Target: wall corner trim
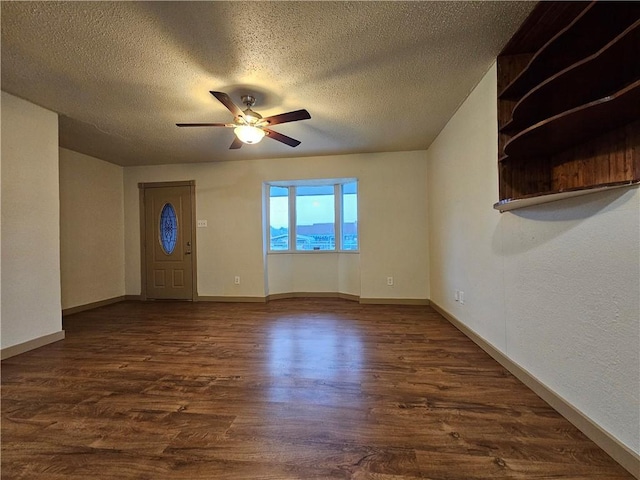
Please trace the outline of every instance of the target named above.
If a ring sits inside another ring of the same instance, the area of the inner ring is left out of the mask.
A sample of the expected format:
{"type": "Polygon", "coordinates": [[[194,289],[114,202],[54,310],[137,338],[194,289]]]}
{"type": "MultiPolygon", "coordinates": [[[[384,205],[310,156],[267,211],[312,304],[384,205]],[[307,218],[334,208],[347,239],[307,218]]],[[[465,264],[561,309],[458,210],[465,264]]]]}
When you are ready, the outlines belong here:
{"type": "Polygon", "coordinates": [[[640,455],[629,448],[598,425],[586,415],[544,384],[529,372],[508,357],[447,311],[431,301],[430,306],[475,343],[535,393],[601,448],[630,473],[640,480],[640,455]]]}
{"type": "Polygon", "coordinates": [[[21,354],[64,339],[65,337],[65,331],[61,329],[61,331],[46,335],[18,344],[8,347],[2,348],[0,356],[2,360],[21,354]]]}

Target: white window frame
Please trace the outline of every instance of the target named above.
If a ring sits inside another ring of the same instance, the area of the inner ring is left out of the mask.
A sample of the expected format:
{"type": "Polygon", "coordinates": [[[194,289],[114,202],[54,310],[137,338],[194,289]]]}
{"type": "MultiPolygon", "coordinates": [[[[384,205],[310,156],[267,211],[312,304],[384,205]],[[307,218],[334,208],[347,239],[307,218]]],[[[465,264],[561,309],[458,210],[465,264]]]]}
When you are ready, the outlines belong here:
{"type": "MultiPolygon", "coordinates": [[[[340,179],[323,179],[265,182],[265,196],[264,201],[266,206],[265,210],[266,220],[266,242],[268,254],[311,254],[344,253],[359,253],[360,245],[359,224],[360,210],[360,202],[358,201],[357,223],[358,227],[358,250],[344,250],[342,233],[343,215],[343,198],[342,185],[352,183],[360,184],[357,178],[342,178],[340,179]],[[335,250],[297,250],[296,219],[296,188],[302,186],[328,186],[333,184],[334,190],[334,220],[335,250]],[[271,243],[270,228],[271,224],[270,217],[270,186],[288,188],[288,250],[271,250],[271,243]]],[[[359,187],[356,191],[359,196],[359,187]]]]}

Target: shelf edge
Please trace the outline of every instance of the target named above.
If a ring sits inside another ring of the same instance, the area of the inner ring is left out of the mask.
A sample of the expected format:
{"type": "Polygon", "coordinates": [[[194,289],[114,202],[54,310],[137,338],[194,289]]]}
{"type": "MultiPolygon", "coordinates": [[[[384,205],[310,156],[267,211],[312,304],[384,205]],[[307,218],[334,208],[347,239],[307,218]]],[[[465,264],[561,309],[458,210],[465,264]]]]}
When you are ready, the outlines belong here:
{"type": "MultiPolygon", "coordinates": [[[[543,130],[555,126],[556,130],[559,122],[568,121],[584,112],[593,113],[616,104],[621,103],[625,96],[635,95],[640,97],[640,78],[615,93],[588,103],[570,109],[543,120],[521,131],[505,143],[503,150],[506,155],[519,157],[517,149],[514,153],[514,146],[527,141],[531,142],[530,138],[544,134],[543,130]]],[[[537,150],[529,150],[528,154],[524,155],[520,152],[520,157],[525,158],[558,153],[569,147],[574,143],[579,143],[584,139],[578,139],[574,136],[567,140],[565,136],[563,145],[559,139],[556,143],[545,143],[537,150]]],[[[633,118],[619,117],[597,133],[601,133],[618,128],[633,120],[633,118]]],[[[575,130],[576,134],[582,132],[582,136],[589,137],[584,132],[584,125],[582,130],[575,130]]],[[[627,97],[627,103],[633,106],[637,106],[637,102],[629,102],[627,97]]],[[[589,126],[595,128],[598,124],[590,122],[589,126]]]]}
{"type": "Polygon", "coordinates": [[[606,191],[627,187],[632,187],[640,185],[640,179],[638,180],[632,180],[623,183],[596,187],[545,194],[526,198],[516,199],[508,199],[502,200],[494,204],[493,208],[503,213],[509,211],[552,202],[575,197],[606,191]]]}
{"type": "Polygon", "coordinates": [[[523,70],[506,86],[498,94],[498,98],[512,99],[522,96],[517,93],[512,91],[518,88],[518,84],[522,82],[522,78],[531,73],[527,72],[530,68],[544,52],[548,48],[559,38],[572,28],[584,16],[594,7],[596,3],[595,1],[591,1],[570,23],[560,30],[537,51],[523,70]]]}
{"type": "MultiPolygon", "coordinates": [[[[569,66],[548,78],[523,95],[513,108],[510,120],[502,126],[499,132],[514,136],[530,127],[532,124],[521,127],[517,126],[527,121],[522,119],[522,114],[518,114],[519,108],[528,102],[542,91],[554,83],[562,80],[564,76],[573,74],[581,69],[585,69],[590,63],[595,63],[603,58],[612,51],[615,47],[620,45],[624,40],[629,38],[636,30],[640,29],[640,19],[628,27],[621,33],[595,53],[569,66]]],[[[582,105],[587,105],[600,99],[596,98],[582,103],[574,107],[564,110],[565,112],[582,105]]],[[[541,119],[534,122],[537,124],[545,119],[541,119]]],[[[550,117],[556,116],[561,112],[550,117]]]]}

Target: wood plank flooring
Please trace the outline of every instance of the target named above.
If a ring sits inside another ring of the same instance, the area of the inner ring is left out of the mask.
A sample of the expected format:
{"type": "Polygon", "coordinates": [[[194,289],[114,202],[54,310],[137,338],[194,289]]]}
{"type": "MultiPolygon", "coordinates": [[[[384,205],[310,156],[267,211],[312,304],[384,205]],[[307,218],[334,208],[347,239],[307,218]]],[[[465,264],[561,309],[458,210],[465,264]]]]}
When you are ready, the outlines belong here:
{"type": "Polygon", "coordinates": [[[174,302],[151,303],[125,302],[65,317],[66,340],[2,361],[2,479],[418,479],[632,479],[624,469],[433,310],[428,307],[364,305],[337,299],[292,299],[260,304],[226,304],[174,302]]]}

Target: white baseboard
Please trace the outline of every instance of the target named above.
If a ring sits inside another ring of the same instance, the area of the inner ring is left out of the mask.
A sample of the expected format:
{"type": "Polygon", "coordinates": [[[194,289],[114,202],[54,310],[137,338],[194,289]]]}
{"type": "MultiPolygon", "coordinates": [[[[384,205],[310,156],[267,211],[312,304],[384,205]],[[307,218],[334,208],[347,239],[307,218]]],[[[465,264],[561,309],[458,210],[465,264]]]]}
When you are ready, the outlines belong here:
{"type": "Polygon", "coordinates": [[[637,478],[640,478],[640,455],[629,448],[603,429],[582,412],[544,384],[529,372],[509,358],[451,314],[431,301],[431,307],[440,314],[481,348],[570,422],[601,448],[623,467],[637,478]]]}
{"type": "Polygon", "coordinates": [[[360,301],[361,304],[393,305],[408,305],[427,306],[431,303],[428,299],[422,299],[400,298],[362,298],[361,296],[360,301]]]}
{"type": "Polygon", "coordinates": [[[364,298],[357,295],[337,292],[289,292],[287,293],[271,294],[266,297],[267,301],[291,298],[338,298],[358,302],[361,304],[394,305],[416,305],[425,306],[429,305],[429,299],[395,298],[364,298]]]}
{"type": "MultiPolygon", "coordinates": [[[[213,296],[199,295],[195,301],[210,302],[235,303],[264,303],[275,300],[295,298],[338,298],[358,302],[362,304],[397,305],[412,305],[427,306],[430,304],[428,299],[394,298],[363,298],[357,295],[338,292],[288,292],[284,293],[271,294],[264,297],[252,296],[213,296]]],[[[114,301],[131,300],[143,300],[142,296],[127,295],[114,301]]],[[[85,310],[103,305],[93,304],[83,309],[85,310]]],[[[76,310],[70,313],[77,313],[76,310]]],[[[70,314],[65,311],[64,314],[70,314]]]]}
{"type": "Polygon", "coordinates": [[[65,337],[65,331],[61,329],[61,331],[39,337],[13,346],[2,348],[0,356],[2,360],[21,354],[64,339],[65,337]]]}
{"type": "Polygon", "coordinates": [[[267,301],[265,297],[239,296],[198,296],[196,301],[207,302],[213,302],[236,303],[264,303],[267,301]]]}
{"type": "Polygon", "coordinates": [[[62,310],[63,317],[69,315],[89,310],[116,303],[124,301],[126,298],[124,295],[90,303],[68,308],[62,310]]]}
{"type": "Polygon", "coordinates": [[[358,302],[360,298],[356,295],[342,293],[336,292],[288,292],[286,293],[271,294],[266,297],[268,301],[284,299],[297,298],[336,298],[354,301],[358,302]]]}

